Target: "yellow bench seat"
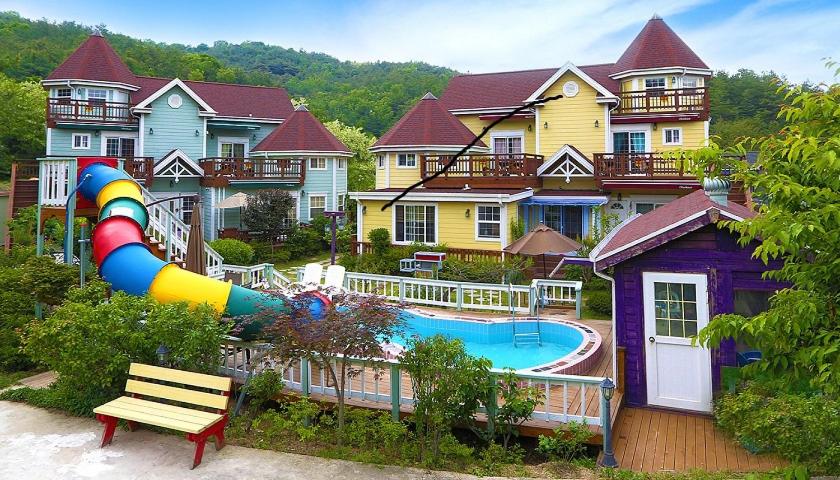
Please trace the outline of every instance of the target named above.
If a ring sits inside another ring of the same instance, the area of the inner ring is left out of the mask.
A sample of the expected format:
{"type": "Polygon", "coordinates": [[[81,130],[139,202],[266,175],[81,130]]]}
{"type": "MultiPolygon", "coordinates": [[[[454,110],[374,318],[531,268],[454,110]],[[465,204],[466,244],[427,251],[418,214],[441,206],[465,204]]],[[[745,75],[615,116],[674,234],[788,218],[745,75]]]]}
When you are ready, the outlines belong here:
{"type": "Polygon", "coordinates": [[[202,432],[222,419],[223,415],[145,400],[131,397],[123,396],[94,409],[94,413],[142,423],[189,433],[197,434],[202,432]]]}

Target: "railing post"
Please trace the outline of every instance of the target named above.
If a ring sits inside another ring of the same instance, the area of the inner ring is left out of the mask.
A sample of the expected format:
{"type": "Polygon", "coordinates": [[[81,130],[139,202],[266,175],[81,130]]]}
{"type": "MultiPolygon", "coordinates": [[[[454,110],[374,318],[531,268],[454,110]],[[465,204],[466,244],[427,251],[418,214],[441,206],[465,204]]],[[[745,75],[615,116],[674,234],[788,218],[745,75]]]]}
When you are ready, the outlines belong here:
{"type": "Polygon", "coordinates": [[[391,414],[394,421],[400,421],[400,408],[401,386],[401,374],[399,364],[395,363],[390,363],[390,378],[391,414]]]}
{"type": "Polygon", "coordinates": [[[456,307],[457,311],[461,311],[463,307],[463,285],[459,283],[456,287],[456,307]]]}
{"type": "Polygon", "coordinates": [[[575,309],[576,319],[581,319],[582,311],[582,287],[579,285],[575,287],[575,296],[576,300],[575,309]]]}
{"type": "Polygon", "coordinates": [[[402,302],[405,300],[405,285],[404,280],[400,279],[399,281],[398,288],[399,301],[402,302]]]}
{"type": "Polygon", "coordinates": [[[309,397],[311,388],[310,383],[310,365],[308,359],[302,358],[300,362],[301,388],[303,397],[309,397]]]}

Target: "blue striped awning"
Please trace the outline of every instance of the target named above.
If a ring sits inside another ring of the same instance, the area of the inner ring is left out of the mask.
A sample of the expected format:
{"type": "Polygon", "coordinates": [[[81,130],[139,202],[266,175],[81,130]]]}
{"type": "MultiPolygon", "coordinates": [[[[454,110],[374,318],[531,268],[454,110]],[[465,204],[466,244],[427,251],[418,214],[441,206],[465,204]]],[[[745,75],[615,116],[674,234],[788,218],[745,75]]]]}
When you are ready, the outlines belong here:
{"type": "Polygon", "coordinates": [[[606,204],[608,200],[608,196],[533,196],[519,203],[522,205],[564,205],[587,206],[597,206],[606,204]]]}

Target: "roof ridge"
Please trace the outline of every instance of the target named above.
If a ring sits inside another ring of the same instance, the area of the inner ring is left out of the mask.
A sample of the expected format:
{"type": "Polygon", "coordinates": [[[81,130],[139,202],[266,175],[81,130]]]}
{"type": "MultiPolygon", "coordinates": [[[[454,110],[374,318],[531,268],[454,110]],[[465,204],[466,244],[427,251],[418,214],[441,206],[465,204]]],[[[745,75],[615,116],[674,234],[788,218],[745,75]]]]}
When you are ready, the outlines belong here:
{"type": "Polygon", "coordinates": [[[471,73],[459,74],[452,78],[460,77],[475,76],[496,75],[501,74],[522,73],[539,71],[550,70],[556,70],[561,67],[547,67],[543,68],[537,68],[516,70],[495,72],[471,73]]]}
{"type": "MultiPolygon", "coordinates": [[[[281,86],[273,86],[255,85],[238,83],[216,82],[212,81],[196,80],[180,79],[186,83],[197,83],[221,85],[225,85],[247,87],[257,88],[276,89],[285,90],[285,88],[281,86]]],[[[167,77],[147,75],[135,75],[136,77],[141,78],[145,78],[170,81],[179,77],[167,77]]]]}

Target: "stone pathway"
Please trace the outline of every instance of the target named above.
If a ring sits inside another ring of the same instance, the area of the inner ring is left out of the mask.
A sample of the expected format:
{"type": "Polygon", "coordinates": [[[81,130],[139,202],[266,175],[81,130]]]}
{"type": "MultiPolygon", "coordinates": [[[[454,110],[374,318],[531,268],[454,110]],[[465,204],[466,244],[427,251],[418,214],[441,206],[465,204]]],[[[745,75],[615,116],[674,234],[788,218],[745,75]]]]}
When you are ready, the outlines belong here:
{"type": "Polygon", "coordinates": [[[165,435],[142,429],[135,432],[118,430],[111,445],[103,449],[98,448],[102,427],[93,419],[72,417],[20,404],[0,401],[0,479],[24,478],[30,480],[123,479],[152,480],[156,479],[283,480],[301,479],[322,480],[367,479],[398,480],[455,479],[473,479],[477,477],[445,472],[430,472],[417,469],[372,465],[232,446],[227,446],[218,452],[208,445],[201,465],[194,470],[190,470],[194,446],[179,435],[165,435]]]}

